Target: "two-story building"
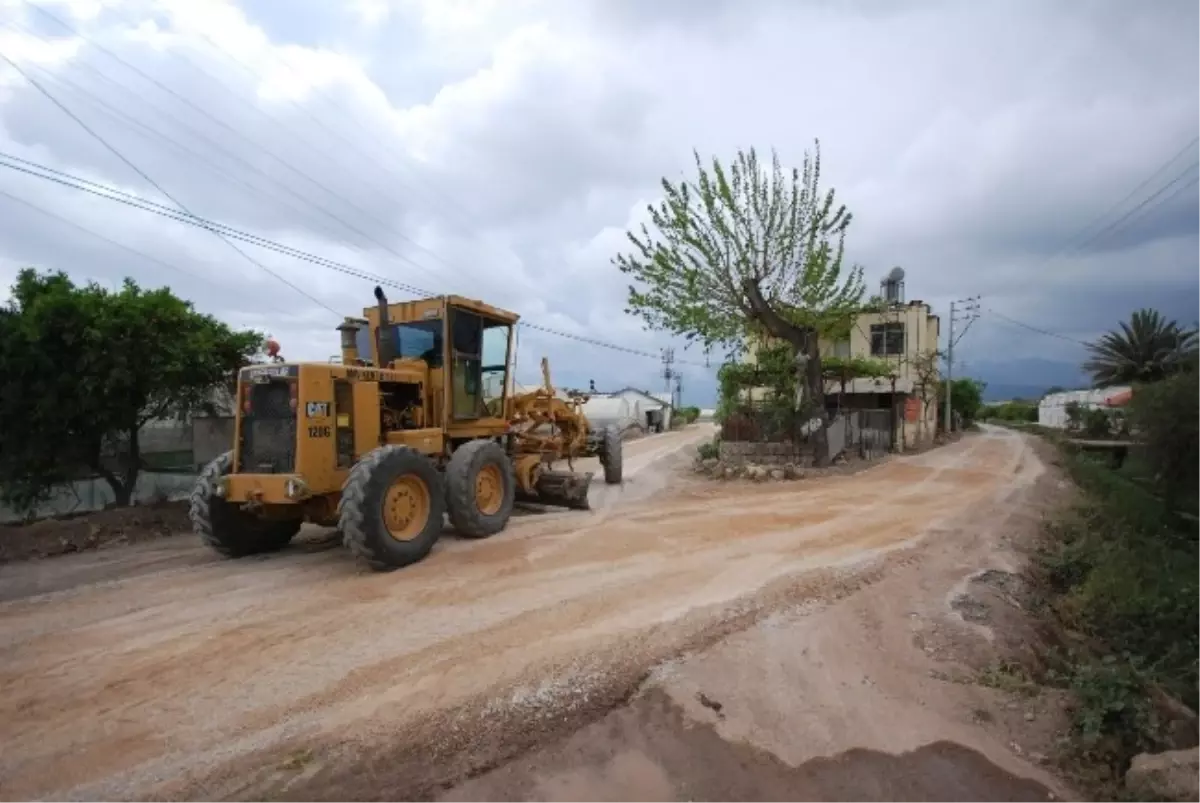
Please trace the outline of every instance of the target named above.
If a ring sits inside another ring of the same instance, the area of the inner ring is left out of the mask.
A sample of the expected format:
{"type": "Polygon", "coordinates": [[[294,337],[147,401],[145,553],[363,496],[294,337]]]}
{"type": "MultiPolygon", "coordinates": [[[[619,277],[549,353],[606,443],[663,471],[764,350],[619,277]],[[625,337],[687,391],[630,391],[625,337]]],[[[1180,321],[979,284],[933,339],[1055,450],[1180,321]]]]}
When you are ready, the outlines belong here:
{"type": "MultiPolygon", "coordinates": [[[[913,447],[935,436],[938,418],[937,404],[939,375],[937,355],[941,321],[926,302],[918,301],[904,302],[903,270],[896,268],[884,279],[881,286],[882,304],[879,309],[857,315],[848,338],[835,341],[820,340],[822,358],[869,358],[889,364],[890,376],[885,378],[857,377],[846,380],[829,379],[826,383],[826,405],[830,412],[841,410],[890,410],[892,441],[902,449],[913,447]]],[[[747,346],[743,356],[744,362],[755,363],[758,348],[769,341],[758,340],[747,346]]],[[[765,390],[756,388],[748,395],[751,400],[760,398],[765,390]]]]}

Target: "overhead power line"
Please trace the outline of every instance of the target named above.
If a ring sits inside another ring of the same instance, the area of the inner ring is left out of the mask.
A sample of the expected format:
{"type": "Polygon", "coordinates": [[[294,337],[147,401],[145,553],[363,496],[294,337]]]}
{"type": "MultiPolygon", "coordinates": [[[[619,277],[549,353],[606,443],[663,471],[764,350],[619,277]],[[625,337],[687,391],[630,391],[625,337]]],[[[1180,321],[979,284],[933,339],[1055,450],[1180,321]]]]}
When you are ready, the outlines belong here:
{"type": "MultiPolygon", "coordinates": [[[[58,108],[105,148],[167,198],[186,214],[192,216],[186,206],[179,201],[75,114],[35,79],[4,53],[0,50],[0,58],[6,62],[43,96],[58,108]]],[[[209,230],[245,259],[276,278],[284,284],[306,298],[336,314],[337,311],[255,260],[215,230],[209,230]]]]}
{"type": "MultiPolygon", "coordinates": [[[[1200,160],[1198,160],[1176,175],[1168,182],[1116,220],[1090,237],[1078,246],[1078,248],[1088,245],[1121,228],[1133,215],[1143,209],[1152,201],[1183,179],[1186,175],[1200,166],[1200,160]]],[[[1150,212],[1176,195],[1174,193],[1162,202],[1150,208],[1150,212]]]]}
{"type": "MultiPolygon", "coordinates": [[[[343,241],[343,233],[334,229],[324,220],[313,214],[314,210],[332,219],[340,225],[340,220],[306,196],[277,181],[252,162],[246,160],[200,132],[191,132],[198,138],[206,142],[211,148],[237,164],[240,175],[226,169],[199,151],[188,146],[101,100],[70,80],[60,76],[51,76],[44,71],[33,68],[43,78],[66,90],[92,109],[141,135],[163,143],[183,156],[191,166],[200,167],[242,189],[276,204],[280,204],[312,221],[334,240],[343,241]],[[251,183],[242,176],[257,175],[278,186],[286,195],[272,194],[266,189],[251,183]]],[[[347,242],[348,247],[366,253],[358,244],[347,242]]]]}
{"type": "Polygon", "coordinates": [[[26,199],[18,197],[0,189],[0,196],[27,207],[64,225],[69,226],[90,236],[100,240],[174,272],[178,272],[195,279],[205,281],[203,276],[128,246],[70,220],[56,213],[46,209],[26,199]]]}
{"type": "Polygon", "coordinates": [[[1064,334],[1048,330],[1025,323],[999,312],[994,309],[988,308],[987,312],[1009,323],[1033,332],[1070,342],[1086,346],[1089,345],[1086,341],[1079,340],[1064,334]]]}
{"type": "Polygon", "coordinates": [[[1052,254],[1047,263],[1070,251],[1078,249],[1092,241],[1098,234],[1076,246],[1075,241],[1086,234],[1094,226],[1101,222],[1119,209],[1153,181],[1189,150],[1200,141],[1200,137],[1195,137],[1183,147],[1155,169],[1151,174],[1117,202],[1091,221],[1069,238],[1060,249],[1052,254]]]}
{"type": "MultiPolygon", "coordinates": [[[[213,221],[200,218],[189,212],[183,212],[26,160],[0,152],[0,166],[38,178],[195,227],[213,231],[223,237],[243,242],[359,279],[398,289],[418,297],[431,297],[439,295],[411,284],[397,281],[298,249],[213,221]]],[[[659,360],[658,354],[556,329],[532,322],[521,321],[518,325],[567,339],[628,354],[659,360]]],[[[676,360],[681,363],[702,366],[700,362],[676,360]]]]}
{"type": "MultiPolygon", "coordinates": [[[[1200,182],[1200,177],[1194,177],[1165,197],[1161,197],[1166,191],[1180,182],[1200,165],[1200,160],[1195,161],[1119,217],[1080,242],[1074,243],[1076,239],[1123,206],[1151,183],[1200,141],[1200,137],[1193,137],[1186,145],[1161,164],[1151,174],[1117,202],[1078,232],[1042,266],[1048,265],[1058,256],[1072,251],[1076,251],[1107,236],[1122,231],[1132,224],[1147,218],[1156,210],[1163,207],[1186,190],[1200,182]],[[1161,198],[1157,203],[1150,203],[1161,198]]],[[[989,307],[986,312],[1008,323],[1036,333],[1084,346],[1091,345],[1085,341],[1057,332],[1031,325],[989,307]]]]}
{"type": "MultiPolygon", "coordinates": [[[[318,305],[334,314],[340,313],[252,258],[231,241],[238,240],[362,279],[398,288],[415,295],[428,297],[434,295],[413,285],[384,278],[226,226],[196,215],[166,189],[119,151],[31,75],[1,52],[1,57],[40,93],[180,210],[173,209],[14,157],[6,157],[54,175],[48,175],[9,164],[3,166],[165,217],[210,231],[240,255],[318,305]]],[[[36,10],[171,96],[265,153],[291,171],[349,205],[353,204],[307,176],[177,92],[105,48],[49,12],[34,5],[36,10]]],[[[521,322],[523,326],[584,343],[650,358],[658,358],[653,353],[549,328],[538,324],[521,322]]],[[[398,257],[423,270],[427,268],[396,252],[318,206],[316,208],[398,257]]],[[[171,142],[170,138],[97,100],[116,116],[171,142]]],[[[106,82],[132,94],[130,89],[88,65],[82,65],[106,82]]],[[[91,94],[76,85],[75,90],[87,97],[91,94]]],[[[23,32],[36,38],[42,38],[22,28],[23,32]]],[[[681,360],[684,364],[701,365],[697,362],[681,360]]],[[[441,260],[440,256],[430,250],[431,255],[441,260]]],[[[197,131],[202,139],[212,140],[197,131]]]]}
{"type": "MultiPolygon", "coordinates": [[[[377,217],[372,212],[332,189],[281,157],[272,149],[262,145],[161,81],[137,67],[48,11],[35,5],[36,10],[120,65],[262,154],[270,160],[353,210],[360,217],[373,222],[415,248],[424,252],[440,263],[462,273],[462,268],[450,264],[438,254],[377,217]]],[[[318,207],[348,230],[417,269],[433,275],[430,268],[399,252],[347,220],[318,207]]],[[[126,92],[136,95],[126,86],[89,65],[83,65],[109,83],[126,92]]],[[[40,39],[37,34],[23,29],[26,34],[40,39]]],[[[368,175],[365,183],[372,184],[372,177],[368,175]]],[[[259,113],[270,119],[270,115],[258,109],[259,113]]]]}
{"type": "MultiPolygon", "coordinates": [[[[13,202],[24,206],[42,215],[74,229],[103,242],[170,271],[179,273],[201,282],[210,282],[210,279],[185,268],[141,251],[79,224],[28,200],[0,190],[0,197],[4,197],[13,202]]],[[[285,312],[285,308],[273,304],[278,311],[285,312]]]]}
{"type": "MultiPolygon", "coordinates": [[[[1189,181],[1176,188],[1174,192],[1162,198],[1155,204],[1146,207],[1146,203],[1159,195],[1182,178],[1189,171],[1185,171],[1178,176],[1129,213],[1140,212],[1132,217],[1128,215],[1122,218],[1123,225],[1114,224],[1111,228],[1101,232],[1100,235],[1112,235],[1128,228],[1132,225],[1144,220],[1157,209],[1164,207],[1184,192],[1200,183],[1200,176],[1195,176],[1189,181]]],[[[1199,161],[1191,167],[1194,168],[1200,165],[1199,161]]]]}
{"type": "MultiPolygon", "coordinates": [[[[202,221],[205,228],[215,227],[234,239],[258,245],[306,261],[343,272],[352,271],[350,275],[401,289],[419,296],[430,296],[435,295],[411,285],[353,269],[311,254],[304,253],[276,243],[267,244],[260,238],[230,229],[213,221],[198,217],[185,210],[186,214],[198,221],[202,221]]],[[[349,230],[359,234],[406,263],[424,271],[430,271],[427,267],[379,242],[366,233],[320,206],[313,203],[311,199],[295,192],[253,164],[232,153],[203,133],[189,126],[190,131],[213,147],[241,164],[245,169],[263,176],[268,180],[349,230]]],[[[160,89],[257,148],[266,152],[268,156],[276,161],[281,161],[277,156],[243,135],[161,82],[137,68],[75,29],[51,13],[39,8],[39,11],[73,34],[80,37],[111,58],[155,85],[160,89]]],[[[190,158],[196,158],[206,162],[214,169],[239,184],[261,194],[262,191],[231,175],[196,152],[140,121],[134,119],[94,97],[82,87],[73,84],[74,89],[86,98],[103,107],[111,114],[128,124],[145,131],[170,145],[187,153],[190,158]]],[[[652,353],[625,347],[588,337],[559,331],[535,324],[522,322],[521,325],[581,342],[650,358],[655,358],[652,353]]],[[[129,88],[89,65],[80,64],[102,80],[127,93],[134,94],[129,88]]],[[[166,209],[140,198],[116,191],[101,185],[92,185],[101,187],[105,194],[125,195],[125,202],[133,200],[140,204],[147,204],[158,207],[156,213],[163,213],[166,209]]],[[[306,176],[291,165],[281,162],[287,168],[346,203],[350,202],[306,176]]],[[[415,242],[415,246],[429,253],[435,258],[455,270],[460,270],[444,260],[437,254],[415,242]]],[[[681,359],[681,363],[699,366],[701,363],[681,359]]],[[[28,35],[38,38],[37,35],[22,28],[21,30],[28,35]]],[[[51,79],[61,83],[70,83],[59,77],[51,79]]],[[[37,168],[53,172],[58,172],[37,164],[37,168]]],[[[76,177],[67,177],[74,181],[90,183],[76,177]]],[[[402,239],[413,242],[401,233],[397,234],[402,239]]],[[[152,182],[152,186],[162,191],[158,185],[152,182]]],[[[65,108],[63,104],[55,102],[61,108],[65,108]]],[[[139,174],[146,178],[145,174],[139,170],[139,174]]],[[[174,216],[181,222],[189,222],[174,216]]]]}
{"type": "Polygon", "coordinates": [[[389,285],[421,297],[432,297],[434,294],[407,283],[399,282],[339,263],[226,225],[150,201],[129,193],[118,190],[0,152],[0,166],[23,173],[174,220],[209,230],[215,230],[225,236],[356,277],[389,285]],[[21,164],[12,164],[3,160],[12,160],[21,164]]]}
{"type": "MultiPolygon", "coordinates": [[[[407,265],[430,274],[428,267],[392,249],[353,223],[318,202],[314,196],[297,191],[253,162],[242,157],[200,129],[177,117],[164,117],[160,111],[157,119],[165,119],[184,130],[226,158],[237,164],[239,169],[260,177],[339,226],[343,230],[388,253],[407,265]]],[[[105,112],[125,125],[145,132],[193,158],[213,164],[195,151],[159,130],[115,108],[84,88],[60,75],[49,79],[74,91],[86,101],[98,106],[105,112]]],[[[184,98],[184,102],[218,125],[229,130],[258,150],[263,151],[269,159],[282,163],[291,171],[336,200],[351,206],[365,216],[369,215],[341,196],[278,157],[275,153],[254,142],[223,122],[184,98]]],[[[127,86],[86,63],[78,61],[77,66],[120,92],[131,96],[140,102],[145,102],[145,98],[127,86]]],[[[328,230],[335,239],[344,240],[346,235],[328,230]]],[[[20,26],[12,26],[31,36],[37,36],[20,26]]],[[[247,187],[246,181],[234,179],[234,183],[247,187]]],[[[217,167],[217,172],[228,177],[228,172],[217,167]]],[[[353,244],[354,249],[362,250],[360,246],[353,244]]]]}

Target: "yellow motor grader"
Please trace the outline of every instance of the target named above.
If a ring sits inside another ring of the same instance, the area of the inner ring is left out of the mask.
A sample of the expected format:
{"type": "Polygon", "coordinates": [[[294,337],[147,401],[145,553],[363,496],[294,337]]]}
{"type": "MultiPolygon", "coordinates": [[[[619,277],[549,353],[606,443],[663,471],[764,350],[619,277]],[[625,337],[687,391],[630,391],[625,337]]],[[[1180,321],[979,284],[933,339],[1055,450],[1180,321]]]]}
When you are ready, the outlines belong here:
{"type": "Polygon", "coordinates": [[[516,500],[586,510],[592,473],[575,473],[573,460],[587,453],[598,454],[608,484],[622,481],[622,443],[616,429],[592,431],[582,409],[586,396],[559,397],[552,388],[547,361],[542,360],[543,386],[517,395],[509,368],[513,363],[513,331],[519,315],[455,295],[390,304],[380,287],[375,288],[376,305],[341,323],[341,362],[315,363],[273,363],[246,367],[239,372],[233,448],[204,468],[189,499],[192,527],[206,544],[229,558],[282,549],[306,521],[339,528],[345,545],[376,570],[391,570],[424,559],[442,533],[444,513],[460,536],[483,539],[505,528],[516,500]],[[567,472],[553,469],[557,461],[567,461],[567,472]]]}

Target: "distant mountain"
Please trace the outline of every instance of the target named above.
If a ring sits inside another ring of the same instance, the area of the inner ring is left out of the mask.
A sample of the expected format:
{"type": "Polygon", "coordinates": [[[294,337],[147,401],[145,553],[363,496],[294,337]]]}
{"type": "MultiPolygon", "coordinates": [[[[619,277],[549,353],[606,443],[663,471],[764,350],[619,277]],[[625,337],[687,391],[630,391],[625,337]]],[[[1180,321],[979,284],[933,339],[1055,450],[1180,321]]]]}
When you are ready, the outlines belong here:
{"type": "Polygon", "coordinates": [[[1077,364],[1036,358],[1006,360],[972,360],[967,365],[966,374],[987,383],[984,393],[984,401],[1001,401],[1017,398],[1033,399],[1040,398],[1048,389],[1056,386],[1068,389],[1091,387],[1090,377],[1082,372],[1077,364]]]}

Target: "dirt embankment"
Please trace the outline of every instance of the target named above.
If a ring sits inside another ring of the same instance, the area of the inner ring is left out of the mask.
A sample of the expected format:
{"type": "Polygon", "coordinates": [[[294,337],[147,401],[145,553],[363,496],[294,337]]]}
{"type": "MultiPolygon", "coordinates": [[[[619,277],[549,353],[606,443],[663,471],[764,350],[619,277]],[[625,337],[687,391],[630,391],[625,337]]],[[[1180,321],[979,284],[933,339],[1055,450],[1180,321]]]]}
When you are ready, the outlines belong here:
{"type": "Polygon", "coordinates": [[[190,529],[186,502],[166,502],[155,505],[108,509],[79,515],[42,520],[26,524],[0,524],[0,563],[51,557],[105,547],[143,542],[183,532],[190,529]]]}

